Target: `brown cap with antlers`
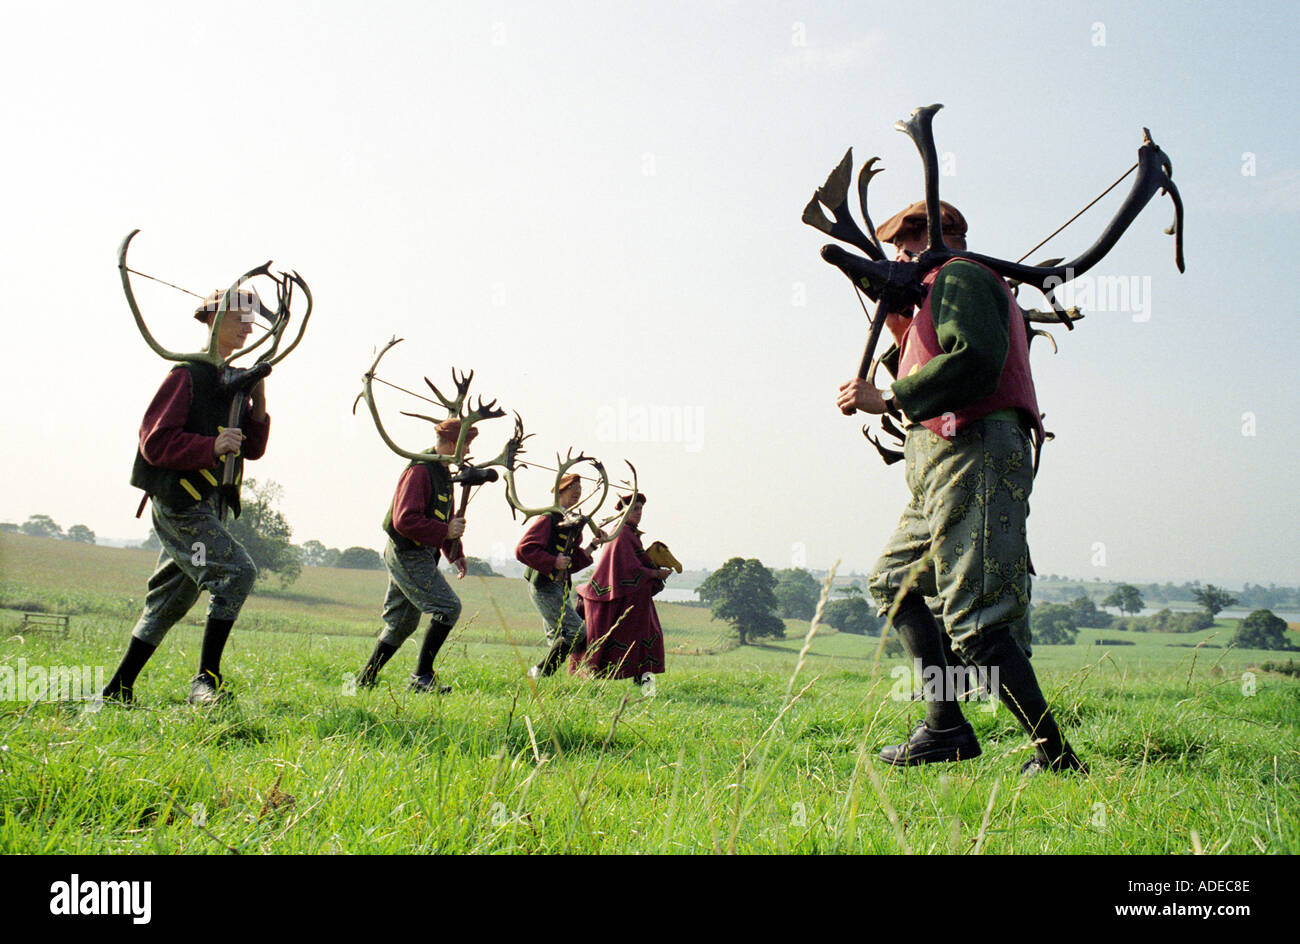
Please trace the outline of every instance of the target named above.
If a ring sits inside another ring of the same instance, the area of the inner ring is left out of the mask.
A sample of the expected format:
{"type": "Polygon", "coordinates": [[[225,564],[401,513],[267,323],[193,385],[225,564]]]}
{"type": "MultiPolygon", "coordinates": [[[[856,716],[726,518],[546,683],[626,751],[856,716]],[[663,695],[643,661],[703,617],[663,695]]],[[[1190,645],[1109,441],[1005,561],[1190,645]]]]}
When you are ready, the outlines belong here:
{"type": "MultiPolygon", "coordinates": [[[[439,422],[435,426],[435,430],[439,438],[443,438],[451,440],[455,440],[459,438],[461,427],[461,423],[460,419],[450,418],[439,422]]],[[[467,442],[475,438],[478,434],[479,430],[475,428],[471,427],[467,435],[467,442]]]]}
{"type": "MultiPolygon", "coordinates": [[[[900,233],[906,230],[919,230],[923,232],[927,229],[927,213],[926,204],[923,200],[914,203],[885,221],[876,230],[877,237],[883,242],[893,243],[900,233]]],[[[952,205],[944,201],[940,201],[942,225],[942,231],[945,235],[965,236],[967,232],[967,222],[959,211],[952,205]]]]}
{"type": "MultiPolygon", "coordinates": [[[[270,321],[274,321],[274,315],[262,302],[255,288],[239,288],[232,297],[230,311],[252,311],[255,315],[259,315],[270,321]]],[[[196,320],[206,324],[211,316],[216,314],[226,290],[216,289],[206,297],[196,309],[193,316],[196,320]]]]}

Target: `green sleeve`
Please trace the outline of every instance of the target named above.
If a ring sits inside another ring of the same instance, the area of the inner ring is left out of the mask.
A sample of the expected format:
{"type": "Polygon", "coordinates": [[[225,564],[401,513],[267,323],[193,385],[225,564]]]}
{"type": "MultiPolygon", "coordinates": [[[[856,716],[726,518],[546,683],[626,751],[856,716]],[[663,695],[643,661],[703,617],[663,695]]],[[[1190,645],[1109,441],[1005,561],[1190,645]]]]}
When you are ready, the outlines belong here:
{"type": "Polygon", "coordinates": [[[944,266],[934,282],[929,295],[932,318],[942,352],[908,377],[898,379],[892,386],[899,404],[909,419],[918,422],[959,410],[993,393],[997,388],[1009,349],[1009,314],[1006,296],[998,279],[977,265],[959,260],[944,266]]]}

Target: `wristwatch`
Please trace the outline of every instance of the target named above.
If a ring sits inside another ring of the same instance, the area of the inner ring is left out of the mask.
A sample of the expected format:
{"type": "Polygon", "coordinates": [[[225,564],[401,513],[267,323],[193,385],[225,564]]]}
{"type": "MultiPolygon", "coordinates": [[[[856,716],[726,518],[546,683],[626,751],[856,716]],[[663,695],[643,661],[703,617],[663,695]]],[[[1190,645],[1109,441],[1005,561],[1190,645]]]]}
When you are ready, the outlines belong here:
{"type": "Polygon", "coordinates": [[[895,393],[891,386],[882,391],[881,396],[884,407],[884,412],[895,418],[901,417],[901,411],[898,405],[895,393]]]}

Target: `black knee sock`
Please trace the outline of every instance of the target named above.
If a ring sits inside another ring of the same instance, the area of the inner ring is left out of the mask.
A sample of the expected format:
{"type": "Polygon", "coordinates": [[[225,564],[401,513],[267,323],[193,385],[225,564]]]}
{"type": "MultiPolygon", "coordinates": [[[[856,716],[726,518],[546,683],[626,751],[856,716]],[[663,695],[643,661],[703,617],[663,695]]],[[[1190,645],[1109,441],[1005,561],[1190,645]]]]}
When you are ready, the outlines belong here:
{"type": "Polygon", "coordinates": [[[156,646],[132,636],[122,660],[103,692],[106,696],[113,695],[124,689],[131,689],[139,673],[156,650],[156,646]]]}
{"type": "Polygon", "coordinates": [[[216,680],[221,680],[220,665],[221,657],[235,620],[219,619],[210,617],[207,621],[202,642],[199,670],[200,674],[208,673],[216,680]]]}
{"type": "MultiPolygon", "coordinates": [[[[949,669],[945,678],[953,682],[953,697],[960,701],[965,697],[968,691],[968,676],[966,670],[967,666],[962,657],[957,653],[947,632],[941,631],[940,635],[946,663],[949,669]]],[[[992,693],[986,693],[987,697],[992,697],[992,693]]]]}
{"type": "Polygon", "coordinates": [[[551,647],[540,664],[540,671],[543,676],[548,676],[554,674],[558,667],[570,654],[573,650],[576,637],[568,637],[560,636],[551,647]]]}
{"type": "Polygon", "coordinates": [[[937,669],[939,692],[929,691],[932,686],[926,685],[926,722],[932,729],[946,729],[962,724],[964,718],[946,682],[946,663],[941,629],[921,597],[916,594],[908,594],[900,603],[894,617],[892,626],[913,659],[920,659],[923,670],[923,679],[934,678],[933,670],[937,669]]]}
{"type": "Polygon", "coordinates": [[[997,672],[997,682],[1001,700],[1033,740],[1043,740],[1037,749],[1048,761],[1056,761],[1064,750],[1061,734],[1044,697],[1033,669],[1024,652],[1007,631],[1002,630],[980,662],[997,672]]]}
{"type": "Polygon", "coordinates": [[[417,676],[431,675],[433,662],[453,627],[434,618],[431,621],[421,646],[415,672],[417,676]]]}
{"type": "Polygon", "coordinates": [[[377,642],[374,650],[357,678],[358,683],[362,685],[373,685],[377,679],[378,674],[397,651],[399,647],[385,642],[381,639],[377,642]]]}

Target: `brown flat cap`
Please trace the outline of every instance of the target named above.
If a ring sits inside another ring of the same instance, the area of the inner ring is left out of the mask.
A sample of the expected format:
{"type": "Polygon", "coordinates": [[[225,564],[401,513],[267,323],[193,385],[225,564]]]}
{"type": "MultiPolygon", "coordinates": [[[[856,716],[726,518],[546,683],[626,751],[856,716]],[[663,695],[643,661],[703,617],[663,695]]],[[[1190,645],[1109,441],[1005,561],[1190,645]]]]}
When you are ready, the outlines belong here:
{"type": "MultiPolygon", "coordinates": [[[[615,510],[621,510],[632,501],[633,495],[625,495],[619,497],[616,503],[615,510]]],[[[646,496],[642,493],[638,492],[635,497],[638,504],[643,504],[647,501],[646,496]]]]}
{"type": "MultiPolygon", "coordinates": [[[[251,311],[269,321],[274,321],[274,314],[262,302],[255,288],[251,287],[241,287],[231,298],[230,311],[251,311]]],[[[225,293],[226,289],[216,289],[205,298],[195,310],[193,318],[206,324],[209,316],[215,314],[219,309],[220,303],[225,293]]]]}
{"type": "MultiPolygon", "coordinates": [[[[461,423],[460,419],[450,418],[440,422],[435,425],[435,430],[439,438],[454,440],[458,439],[461,431],[461,423]]],[[[467,442],[472,441],[478,434],[478,430],[471,427],[467,436],[467,442]]]]}
{"type": "Polygon", "coordinates": [[[561,477],[556,487],[556,493],[560,492],[581,481],[578,473],[568,473],[561,477]]]}
{"type": "MultiPolygon", "coordinates": [[[[877,236],[883,242],[892,243],[901,231],[916,229],[925,231],[927,224],[926,202],[922,200],[912,204],[887,220],[877,228],[877,236]]],[[[940,200],[942,232],[946,235],[965,236],[967,232],[967,223],[961,213],[949,203],[940,200]]]]}

